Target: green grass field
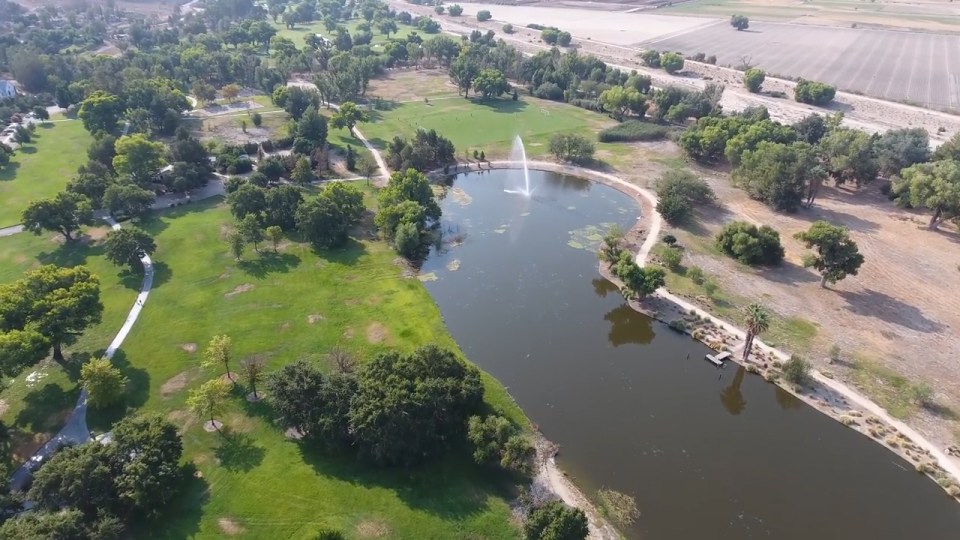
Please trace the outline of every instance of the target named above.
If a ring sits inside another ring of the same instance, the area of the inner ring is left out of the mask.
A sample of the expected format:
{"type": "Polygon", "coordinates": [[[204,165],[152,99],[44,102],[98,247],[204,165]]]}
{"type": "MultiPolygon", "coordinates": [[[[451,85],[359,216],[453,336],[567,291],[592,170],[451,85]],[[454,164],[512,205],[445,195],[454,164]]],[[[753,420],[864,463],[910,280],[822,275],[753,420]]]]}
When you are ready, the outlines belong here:
{"type": "Polygon", "coordinates": [[[84,128],[80,121],[70,121],[47,123],[37,127],[34,140],[17,151],[9,164],[0,170],[0,228],[19,223],[22,212],[31,201],[51,197],[63,189],[66,184],[74,175],[78,167],[86,161],[86,151],[93,139],[84,128]]]}
{"type": "Polygon", "coordinates": [[[455,96],[447,99],[433,99],[428,103],[420,101],[397,104],[392,110],[372,112],[373,122],[360,125],[361,132],[381,150],[396,135],[410,137],[418,128],[433,129],[451,139],[457,150],[457,155],[462,158],[465,152],[472,153],[473,149],[483,150],[488,158],[506,157],[515,136],[519,134],[524,141],[528,158],[547,155],[550,136],[556,133],[578,133],[595,140],[594,132],[615,123],[604,115],[560,103],[524,96],[515,102],[508,97],[486,101],[459,98],[455,96]]]}
{"type": "MultiPolygon", "coordinates": [[[[299,48],[303,48],[305,44],[304,38],[311,34],[319,34],[328,39],[332,39],[335,33],[327,31],[322,21],[318,21],[308,24],[298,24],[292,29],[286,28],[282,22],[274,24],[278,31],[277,35],[291,40],[299,48]]],[[[405,39],[411,32],[416,31],[415,27],[398,23],[398,32],[390,35],[390,39],[405,39]]],[[[388,37],[380,33],[374,24],[370,24],[373,37],[371,45],[376,46],[388,42],[388,37]]],[[[340,22],[353,36],[358,32],[357,28],[365,20],[361,19],[351,19],[350,21],[340,22]]]]}
{"type": "MultiPolygon", "coordinates": [[[[46,440],[50,433],[59,430],[67,412],[72,408],[78,391],[76,381],[80,363],[90,356],[97,356],[106,348],[125,318],[140,287],[140,277],[123,272],[104,258],[101,245],[90,244],[89,237],[70,245],[63,245],[61,238],[47,232],[41,236],[23,233],[10,237],[0,238],[0,283],[8,283],[20,278],[25,271],[43,264],[53,264],[70,267],[82,264],[88,266],[101,281],[101,299],[105,307],[101,323],[88,329],[75,344],[65,347],[69,362],[66,369],[52,361],[46,361],[35,368],[30,368],[7,384],[0,396],[6,407],[0,418],[12,433],[11,447],[5,455],[19,461],[46,440]],[[26,382],[26,376],[32,372],[37,379],[34,383],[26,382]]],[[[87,234],[94,237],[102,236],[106,229],[87,229],[87,234]]]]}
{"type": "MultiPolygon", "coordinates": [[[[347,250],[318,254],[304,244],[287,242],[277,254],[248,251],[238,264],[229,253],[223,237],[232,220],[226,207],[215,200],[171,210],[144,224],[160,246],[154,258],[165,266],[139,320],[120,353],[120,363],[132,382],[128,403],[147,412],[162,414],[182,426],[187,456],[202,474],[162,532],[140,531],[138,537],[211,538],[223,535],[223,520],[243,529],[253,538],[302,538],[322,525],[345,529],[350,536],[381,535],[396,538],[515,538],[502,480],[472,465],[466,457],[451,458],[439,464],[412,470],[382,470],[357,464],[353,458],[321,456],[286,439],[265,405],[252,405],[236,396],[222,420],[235,434],[229,443],[203,429],[184,408],[188,390],[219,374],[198,368],[203,347],[214,334],[225,333],[233,337],[235,364],[252,357],[264,358],[270,371],[299,358],[322,360],[329,348],[337,343],[364,358],[388,349],[408,350],[431,341],[456,348],[428,292],[416,278],[404,277],[393,252],[382,241],[354,241],[347,250]]],[[[486,376],[488,402],[525,426],[526,420],[501,385],[486,376]]]]}

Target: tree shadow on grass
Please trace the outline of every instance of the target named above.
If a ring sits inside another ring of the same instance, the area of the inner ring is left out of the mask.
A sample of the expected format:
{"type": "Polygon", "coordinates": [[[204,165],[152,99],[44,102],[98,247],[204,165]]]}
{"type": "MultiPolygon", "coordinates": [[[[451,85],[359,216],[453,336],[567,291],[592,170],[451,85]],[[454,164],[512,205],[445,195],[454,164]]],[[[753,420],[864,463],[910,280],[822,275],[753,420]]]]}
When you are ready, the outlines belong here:
{"type": "Polygon", "coordinates": [[[20,163],[15,161],[11,161],[0,170],[0,181],[10,181],[15,179],[17,170],[21,167],[20,163]]]}
{"type": "Polygon", "coordinates": [[[346,243],[342,247],[334,249],[318,249],[314,248],[314,252],[320,257],[329,262],[343,264],[349,266],[354,266],[363,256],[367,254],[366,246],[354,238],[349,238],[346,243]]]}
{"type": "Polygon", "coordinates": [[[31,155],[37,153],[38,150],[37,150],[36,146],[28,146],[22,145],[17,151],[21,153],[31,155]]]}
{"type": "Polygon", "coordinates": [[[58,245],[54,250],[41,252],[37,255],[37,259],[43,264],[53,264],[62,267],[73,267],[86,264],[88,258],[102,255],[104,252],[104,248],[102,244],[91,244],[76,240],[58,245]]]}
{"type": "Polygon", "coordinates": [[[106,432],[110,430],[113,424],[133,410],[139,409],[149,399],[150,383],[150,375],[146,370],[135,367],[129,362],[123,350],[119,349],[115,352],[111,362],[128,380],[125,390],[124,399],[120,402],[112,406],[101,408],[89,407],[87,417],[88,427],[93,430],[106,432]]]}
{"type": "Polygon", "coordinates": [[[224,428],[222,434],[219,447],[214,450],[214,454],[222,466],[228,470],[247,472],[258,466],[262,461],[265,454],[265,449],[255,444],[254,439],[246,434],[232,431],[228,428],[224,428]]]}
{"type": "Polygon", "coordinates": [[[449,519],[460,520],[484,512],[488,506],[490,497],[501,497],[509,500],[516,495],[514,478],[505,473],[494,473],[475,464],[465,447],[452,448],[445,456],[429,463],[411,467],[380,467],[358,460],[354,455],[343,452],[335,453],[321,453],[305,439],[299,442],[301,453],[305,462],[312,466],[317,474],[336,478],[361,487],[378,487],[391,490],[410,507],[449,519]]]}
{"type": "Polygon", "coordinates": [[[780,265],[774,266],[757,268],[756,275],[770,281],[783,284],[796,286],[803,284],[819,282],[819,277],[815,274],[800,266],[788,261],[782,261],[780,265]]]}
{"type": "Polygon", "coordinates": [[[846,227],[853,231],[860,232],[872,232],[879,228],[877,224],[871,221],[866,220],[851,214],[830,209],[815,204],[812,208],[796,213],[797,217],[815,220],[825,220],[836,225],[841,225],[846,227]]]}
{"type": "Polygon", "coordinates": [[[295,255],[287,253],[277,253],[268,250],[264,250],[259,253],[258,259],[242,260],[237,263],[237,267],[249,275],[261,279],[272,273],[288,273],[290,270],[299,266],[301,259],[295,255]]]}
{"type": "MultiPolygon", "coordinates": [[[[124,268],[118,275],[120,283],[126,288],[139,292],[142,288],[144,275],[141,270],[132,271],[128,268],[124,268]]],[[[155,289],[169,281],[172,276],[172,271],[166,263],[162,261],[153,261],[154,276],[151,290],[155,289]]]]}
{"type": "Polygon", "coordinates": [[[133,523],[130,538],[193,538],[199,531],[199,525],[203,515],[205,506],[209,499],[210,493],[210,485],[202,476],[193,464],[189,463],[183,469],[183,480],[179,488],[180,495],[174,499],[156,520],[138,520],[133,523]]]}
{"type": "MultiPolygon", "coordinates": [[[[490,99],[471,98],[470,103],[474,105],[486,107],[494,112],[509,114],[517,113],[521,112],[530,105],[527,101],[519,99],[515,101],[507,97],[508,98],[490,99]]],[[[470,115],[467,115],[462,121],[469,122],[470,115]]]]}
{"type": "Polygon", "coordinates": [[[925,316],[920,309],[888,295],[871,289],[866,289],[861,292],[855,292],[839,290],[837,292],[848,304],[845,308],[851,312],[863,316],[876,318],[886,322],[924,333],[933,333],[944,329],[944,325],[925,316]]]}
{"type": "Polygon", "coordinates": [[[65,390],[56,384],[48,383],[38,389],[32,391],[24,397],[24,407],[17,415],[12,427],[27,430],[34,433],[48,432],[53,433],[60,429],[74,405],[80,392],[78,387],[65,390]]]}

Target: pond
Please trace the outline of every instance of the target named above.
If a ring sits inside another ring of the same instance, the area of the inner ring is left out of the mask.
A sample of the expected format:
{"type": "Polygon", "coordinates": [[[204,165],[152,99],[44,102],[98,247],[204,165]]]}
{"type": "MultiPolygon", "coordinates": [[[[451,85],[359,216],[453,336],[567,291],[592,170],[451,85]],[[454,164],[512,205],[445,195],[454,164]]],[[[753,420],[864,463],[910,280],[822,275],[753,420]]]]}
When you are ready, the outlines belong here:
{"type": "Polygon", "coordinates": [[[935,539],[956,538],[960,527],[960,506],[908,463],[859,434],[822,415],[784,391],[733,365],[719,371],[703,360],[708,348],[631,309],[612,285],[598,275],[595,251],[605,229],[613,222],[628,230],[640,212],[633,199],[608,187],[557,174],[531,171],[532,197],[504,192],[518,187],[523,174],[516,171],[493,171],[459,176],[442,202],[445,245],[426,260],[422,272],[452,334],[469,358],[503,382],[545,436],[560,446],[560,465],[588,495],[604,487],[632,494],[642,515],[626,534],[631,538],[666,539],[935,539]]]}

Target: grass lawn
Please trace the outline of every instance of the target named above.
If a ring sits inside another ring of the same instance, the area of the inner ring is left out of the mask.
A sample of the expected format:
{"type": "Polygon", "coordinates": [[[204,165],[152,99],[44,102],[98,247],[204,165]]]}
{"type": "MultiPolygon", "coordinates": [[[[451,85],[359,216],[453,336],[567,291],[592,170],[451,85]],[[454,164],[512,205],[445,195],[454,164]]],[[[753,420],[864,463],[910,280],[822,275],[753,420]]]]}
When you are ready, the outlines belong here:
{"type": "MultiPolygon", "coordinates": [[[[335,32],[327,31],[322,21],[316,21],[308,24],[298,23],[293,29],[289,29],[281,22],[272,24],[278,29],[277,35],[291,40],[299,48],[303,48],[305,44],[305,37],[312,34],[318,34],[332,41],[335,36],[335,32]]],[[[398,32],[390,35],[390,39],[396,39],[405,40],[411,32],[417,31],[416,27],[397,23],[398,32]]],[[[345,27],[353,37],[358,32],[357,27],[365,21],[361,19],[352,19],[348,21],[340,21],[340,25],[345,27]]],[[[375,24],[371,23],[373,36],[371,45],[376,46],[387,42],[389,38],[379,32],[375,24]]]]}
{"type": "MultiPolygon", "coordinates": [[[[233,220],[219,198],[167,211],[144,224],[157,240],[155,259],[166,265],[166,277],[160,280],[120,354],[129,378],[136,381],[127,402],[147,412],[162,414],[182,427],[186,454],[202,474],[162,530],[139,531],[136,537],[193,538],[220,538],[229,527],[240,528],[251,538],[305,538],[321,526],[340,527],[351,537],[432,538],[515,538],[504,480],[472,465],[465,455],[413,470],[384,470],[358,465],[354,458],[324,456],[285,438],[266,404],[250,405],[237,392],[221,419],[233,433],[228,440],[207,432],[185,409],[187,392],[218,373],[198,368],[203,347],[214,334],[225,333],[234,339],[234,365],[253,357],[265,359],[269,371],[300,358],[321,360],[332,345],[339,344],[364,358],[389,349],[409,349],[431,342],[456,348],[428,292],[417,279],[404,276],[387,244],[362,238],[341,251],[317,253],[305,244],[286,242],[277,254],[248,251],[238,264],[228,252],[224,236],[233,220]]],[[[488,403],[523,425],[527,421],[501,385],[485,376],[488,403]]]]}
{"type": "MultiPolygon", "coordinates": [[[[49,359],[36,367],[28,369],[8,383],[0,394],[4,407],[0,418],[12,433],[11,449],[3,455],[19,462],[60,428],[67,412],[73,407],[78,391],[76,380],[80,365],[88,356],[98,356],[107,346],[121,325],[139,290],[140,277],[124,273],[103,257],[101,245],[87,239],[67,246],[55,235],[48,233],[38,236],[26,233],[0,238],[0,283],[8,283],[20,278],[26,270],[45,264],[53,264],[70,267],[85,264],[101,279],[101,294],[104,310],[101,323],[90,328],[72,345],[65,348],[69,361],[68,370],[49,359]],[[27,380],[27,374],[32,374],[33,382],[27,380]]],[[[105,234],[106,228],[86,229],[88,236],[98,238],[105,234]]]]}
{"type": "Polygon", "coordinates": [[[0,228],[19,223],[22,212],[31,201],[51,197],[63,189],[69,179],[73,177],[78,167],[86,161],[86,152],[93,138],[84,128],[80,120],[41,124],[36,130],[34,140],[17,151],[9,164],[0,170],[0,228]]]}
{"type": "Polygon", "coordinates": [[[507,157],[514,137],[519,134],[524,141],[528,158],[547,155],[550,136],[556,133],[578,133],[594,140],[595,132],[615,123],[603,115],[561,103],[544,100],[522,95],[517,102],[508,97],[486,101],[458,98],[432,100],[428,103],[420,101],[397,104],[391,111],[372,111],[373,122],[360,125],[360,129],[371,142],[382,149],[396,135],[410,137],[418,128],[433,129],[452,140],[459,158],[474,150],[483,150],[488,158],[507,157]]]}

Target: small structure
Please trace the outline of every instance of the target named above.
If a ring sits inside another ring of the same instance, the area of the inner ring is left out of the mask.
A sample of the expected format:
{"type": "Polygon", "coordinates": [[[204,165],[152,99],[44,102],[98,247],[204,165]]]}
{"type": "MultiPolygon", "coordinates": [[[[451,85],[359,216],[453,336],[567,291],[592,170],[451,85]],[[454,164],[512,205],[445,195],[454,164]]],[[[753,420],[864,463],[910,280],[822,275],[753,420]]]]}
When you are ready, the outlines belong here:
{"type": "Polygon", "coordinates": [[[13,80],[0,80],[0,98],[9,98],[17,96],[17,89],[13,80]]]}
{"type": "Polygon", "coordinates": [[[715,355],[711,354],[706,354],[705,359],[712,363],[717,367],[722,367],[725,361],[729,359],[732,355],[730,352],[726,351],[715,355]]]}

